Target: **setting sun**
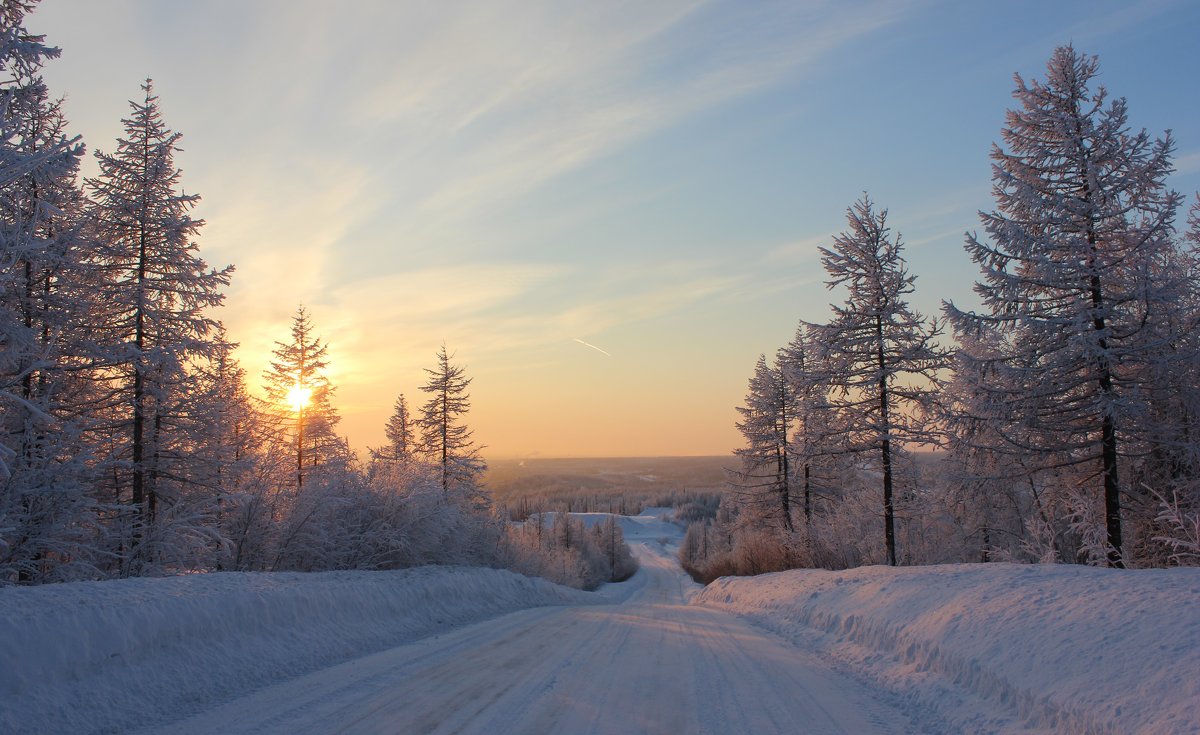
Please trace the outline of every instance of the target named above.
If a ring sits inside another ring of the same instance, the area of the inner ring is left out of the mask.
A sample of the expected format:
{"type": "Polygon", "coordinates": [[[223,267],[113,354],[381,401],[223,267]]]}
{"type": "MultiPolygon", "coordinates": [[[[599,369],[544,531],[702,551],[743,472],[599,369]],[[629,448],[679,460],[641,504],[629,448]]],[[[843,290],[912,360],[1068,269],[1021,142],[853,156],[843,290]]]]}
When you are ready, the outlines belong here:
{"type": "Polygon", "coordinates": [[[294,412],[298,413],[308,404],[311,397],[312,390],[299,384],[295,384],[289,391],[287,395],[287,402],[294,412]]]}

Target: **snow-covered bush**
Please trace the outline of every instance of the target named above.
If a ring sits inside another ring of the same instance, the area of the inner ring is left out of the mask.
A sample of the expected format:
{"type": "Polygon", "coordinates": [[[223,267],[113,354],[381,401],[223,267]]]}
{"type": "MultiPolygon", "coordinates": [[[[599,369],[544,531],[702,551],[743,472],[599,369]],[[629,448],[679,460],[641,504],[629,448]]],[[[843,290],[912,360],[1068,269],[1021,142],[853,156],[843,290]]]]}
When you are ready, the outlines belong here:
{"type": "Polygon", "coordinates": [[[531,576],[539,576],[564,585],[589,590],[608,582],[620,581],[632,575],[637,567],[619,526],[612,516],[588,530],[582,520],[565,512],[534,516],[524,523],[508,525],[503,542],[502,565],[514,571],[531,576]]]}

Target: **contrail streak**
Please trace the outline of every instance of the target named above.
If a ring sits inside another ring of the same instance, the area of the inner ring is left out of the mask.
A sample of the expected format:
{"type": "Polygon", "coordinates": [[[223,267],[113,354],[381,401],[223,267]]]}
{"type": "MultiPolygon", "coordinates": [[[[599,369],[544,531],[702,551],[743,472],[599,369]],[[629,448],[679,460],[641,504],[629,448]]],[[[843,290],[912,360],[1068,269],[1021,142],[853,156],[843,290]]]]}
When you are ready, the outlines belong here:
{"type": "Polygon", "coordinates": [[[610,353],[603,349],[578,338],[574,338],[574,341],[580,344],[590,348],[599,352],[609,357],[612,357],[611,353],[610,353]]]}

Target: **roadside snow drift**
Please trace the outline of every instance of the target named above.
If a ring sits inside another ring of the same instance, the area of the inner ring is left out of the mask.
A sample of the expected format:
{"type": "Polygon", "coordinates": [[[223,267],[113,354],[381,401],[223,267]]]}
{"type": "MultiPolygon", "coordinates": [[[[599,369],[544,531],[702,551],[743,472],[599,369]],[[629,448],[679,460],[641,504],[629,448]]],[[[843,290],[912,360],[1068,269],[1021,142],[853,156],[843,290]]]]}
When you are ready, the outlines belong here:
{"type": "Polygon", "coordinates": [[[261,686],[465,624],[525,608],[593,600],[586,594],[501,570],[445,567],[428,567],[403,571],[257,574],[220,573],[158,579],[133,579],[0,590],[0,732],[117,732],[180,717],[261,686]]]}
{"type": "Polygon", "coordinates": [[[986,564],[904,568],[870,567],[838,572],[819,570],[791,571],[751,578],[721,578],[696,595],[692,603],[729,610],[794,639],[818,637],[827,652],[919,708],[937,710],[957,732],[991,732],[1029,727],[1067,733],[1200,733],[1200,569],[1113,570],[1064,565],[986,564]],[[1022,722],[1001,723],[993,717],[998,705],[1022,722]],[[938,685],[938,678],[951,680],[960,690],[938,685]]]}

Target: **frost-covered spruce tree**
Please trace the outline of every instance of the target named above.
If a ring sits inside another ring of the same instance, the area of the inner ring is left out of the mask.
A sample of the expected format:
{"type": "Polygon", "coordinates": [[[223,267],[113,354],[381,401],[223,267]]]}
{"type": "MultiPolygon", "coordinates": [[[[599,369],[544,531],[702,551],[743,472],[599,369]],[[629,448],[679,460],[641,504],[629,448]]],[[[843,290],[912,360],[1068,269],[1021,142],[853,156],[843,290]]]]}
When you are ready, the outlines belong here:
{"type": "MultiPolygon", "coordinates": [[[[0,187],[0,258],[9,266],[0,271],[0,305],[4,350],[0,378],[4,390],[0,400],[0,468],[11,451],[10,474],[0,482],[5,491],[0,514],[16,524],[9,544],[0,544],[0,560],[9,552],[13,561],[21,559],[20,580],[33,582],[94,575],[89,527],[94,526],[94,514],[86,490],[88,470],[83,431],[93,397],[90,384],[81,377],[81,368],[92,357],[79,329],[94,308],[94,292],[80,262],[85,249],[79,227],[82,198],[75,179],[82,146],[74,145],[67,156],[53,158],[0,187]]],[[[50,101],[41,80],[33,81],[11,100],[8,111],[22,117],[21,144],[32,156],[47,150],[66,150],[65,122],[58,103],[50,101]]]]}
{"type": "Polygon", "coordinates": [[[262,556],[257,553],[269,540],[275,494],[269,481],[282,459],[268,454],[270,434],[257,403],[248,391],[245,372],[233,356],[236,345],[228,341],[222,326],[216,337],[218,348],[211,359],[195,363],[195,383],[188,398],[196,439],[189,450],[196,457],[194,483],[207,489],[215,496],[214,525],[220,531],[212,550],[211,566],[219,570],[248,570],[262,556]]]}
{"type": "Polygon", "coordinates": [[[279,438],[282,444],[280,452],[290,457],[293,483],[297,489],[302,488],[309,475],[320,470],[336,466],[342,468],[350,463],[350,452],[345,441],[334,432],[341,419],[330,401],[335,389],[325,373],[328,368],[328,347],[316,333],[307,309],[301,305],[293,318],[289,341],[277,342],[269,368],[264,374],[264,385],[269,407],[277,420],[279,438]]]}
{"type": "Polygon", "coordinates": [[[416,447],[414,436],[414,420],[410,413],[405,396],[401,393],[397,398],[394,405],[394,409],[385,426],[385,436],[388,443],[383,447],[371,450],[372,460],[378,462],[406,464],[413,458],[416,447]]]}
{"type": "Polygon", "coordinates": [[[81,438],[81,415],[87,404],[76,369],[87,356],[80,351],[77,326],[91,307],[91,292],[81,280],[79,218],[82,197],[75,180],[83,150],[76,137],[69,137],[59,103],[52,100],[39,72],[43,61],[59,53],[23,27],[24,17],[36,3],[11,1],[0,3],[0,63],[5,81],[0,82],[0,585],[10,582],[35,583],[94,575],[94,509],[86,492],[86,455],[81,438]]]}
{"type": "Polygon", "coordinates": [[[958,334],[960,349],[953,354],[952,378],[945,384],[941,403],[947,453],[944,503],[960,535],[954,545],[967,552],[965,560],[1021,559],[1040,562],[1060,557],[1064,529],[1053,521],[1059,515],[1053,505],[1053,498],[1045,497],[1037,486],[1029,484],[1028,459],[1012,440],[1020,429],[1012,419],[1010,406],[1002,400],[998,385],[1007,378],[1001,364],[986,358],[998,358],[1003,339],[994,330],[984,328],[974,334],[958,334]]]}
{"type": "Polygon", "coordinates": [[[992,153],[995,211],[980,214],[990,241],[969,235],[965,248],[983,272],[976,289],[983,303],[983,313],[966,313],[947,303],[945,311],[960,336],[994,328],[1001,337],[996,353],[968,357],[998,365],[993,402],[1002,402],[1011,423],[998,433],[1035,465],[1035,483],[1073,493],[1079,487],[1095,487],[1083,501],[1103,500],[1103,520],[1093,526],[1086,507],[1075,510],[1084,536],[1101,527],[1099,538],[1083,538],[1094,559],[1116,566],[1124,565],[1121,509],[1123,452],[1141,441],[1130,432],[1145,409],[1142,390],[1148,364],[1164,357],[1162,335],[1149,327],[1158,314],[1171,309],[1178,285],[1157,276],[1172,247],[1172,223],[1181,198],[1163,185],[1170,170],[1171,140],[1128,131],[1125,99],[1108,100],[1104,87],[1092,88],[1098,61],[1067,46],[1056,49],[1048,64],[1045,82],[1016,80],[1018,108],[1008,111],[1002,135],[1005,147],[995,146],[992,153]]]}
{"type": "Polygon", "coordinates": [[[85,183],[91,196],[87,220],[96,243],[92,264],[103,276],[100,295],[103,308],[94,317],[96,342],[107,347],[108,376],[113,398],[106,442],[111,451],[103,474],[111,481],[110,497],[131,507],[131,522],[119,543],[122,574],[142,574],[172,552],[158,541],[149,549],[140,548],[147,539],[163,539],[155,520],[165,504],[174,506],[190,475],[187,453],[176,451],[189,442],[184,398],[191,387],[189,361],[209,358],[218,347],[215,337],[218,324],[209,312],[220,305],[233,268],[210,269],[199,255],[195,239],[203,223],[189,215],[200,197],[180,190],[180,171],[173,162],[181,136],[164,125],[150,79],[145,81],[143,100],[129,102],[133,113],[123,121],[125,136],[118,139],[114,153],[97,152],[98,175],[85,183]]]}
{"type": "Polygon", "coordinates": [[[935,343],[941,328],[935,321],[927,321],[908,305],[907,298],[914,291],[915,276],[908,275],[899,235],[893,237],[886,223],[886,210],[876,212],[867,194],[847,210],[848,230],[835,237],[832,248],[821,248],[823,264],[829,276],[829,289],[844,285],[849,292],[843,306],[833,305],[834,318],[821,332],[826,348],[826,369],[833,378],[830,405],[839,418],[837,424],[842,448],[868,460],[880,473],[887,564],[897,564],[895,536],[895,495],[896,461],[904,455],[906,445],[933,442],[937,437],[923,421],[931,412],[937,392],[938,372],[947,366],[948,353],[935,343]]]}
{"type": "Polygon", "coordinates": [[[779,351],[777,358],[783,375],[795,397],[795,426],[790,443],[790,451],[793,457],[792,470],[796,477],[795,487],[801,496],[805,524],[811,534],[815,497],[818,487],[826,486],[846,468],[839,466],[838,457],[836,417],[829,403],[829,389],[831,377],[826,366],[824,346],[821,342],[822,326],[801,321],[793,340],[779,351]]]}
{"type": "Polygon", "coordinates": [[[737,474],[737,494],[741,512],[739,516],[743,523],[750,523],[760,530],[789,533],[794,531],[793,512],[793,474],[790,462],[791,434],[797,413],[796,397],[791,385],[785,378],[784,369],[779,360],[769,364],[765,355],[760,355],[749,383],[744,405],[736,408],[742,419],[735,424],[747,443],[733,452],[741,459],[741,469],[737,474]]]}
{"type": "Polygon", "coordinates": [[[229,479],[245,471],[262,452],[265,442],[265,433],[258,409],[248,391],[245,371],[233,354],[237,344],[228,341],[224,326],[220,325],[214,338],[215,349],[208,359],[195,365],[194,411],[197,423],[203,424],[203,431],[198,433],[198,447],[211,465],[208,483],[215,487],[227,489],[238,485],[229,479]]]}
{"type": "Polygon", "coordinates": [[[1200,565],[1200,440],[1200,326],[1200,194],[1189,212],[1188,225],[1178,257],[1172,265],[1173,272],[1181,275],[1191,287],[1179,298],[1170,348],[1172,352],[1189,358],[1159,363],[1156,367],[1159,374],[1147,422],[1155,433],[1156,445],[1142,471],[1135,474],[1134,482],[1150,490],[1148,501],[1155,512],[1152,524],[1148,524],[1151,547],[1142,552],[1152,564],[1200,565]]]}
{"type": "Polygon", "coordinates": [[[436,468],[444,493],[448,495],[454,491],[477,506],[486,506],[488,502],[478,483],[487,467],[472,439],[472,433],[463,420],[470,407],[470,398],[467,390],[471,382],[462,366],[452,364],[444,344],[437,354],[437,366],[431,369],[425,368],[429,381],[420,389],[431,396],[423,406],[417,424],[422,436],[418,453],[436,468]]]}
{"type": "Polygon", "coordinates": [[[1131,412],[1122,449],[1123,463],[1130,471],[1122,476],[1122,534],[1126,556],[1144,565],[1166,565],[1176,562],[1169,540],[1175,532],[1157,517],[1165,503],[1200,518],[1200,427],[1200,253],[1196,246],[1200,239],[1200,202],[1189,212],[1189,230],[1176,241],[1174,250],[1156,268],[1155,279],[1175,294],[1169,308],[1152,308],[1145,327],[1147,344],[1161,343],[1144,363],[1137,395],[1147,403],[1144,411],[1131,412]]]}

